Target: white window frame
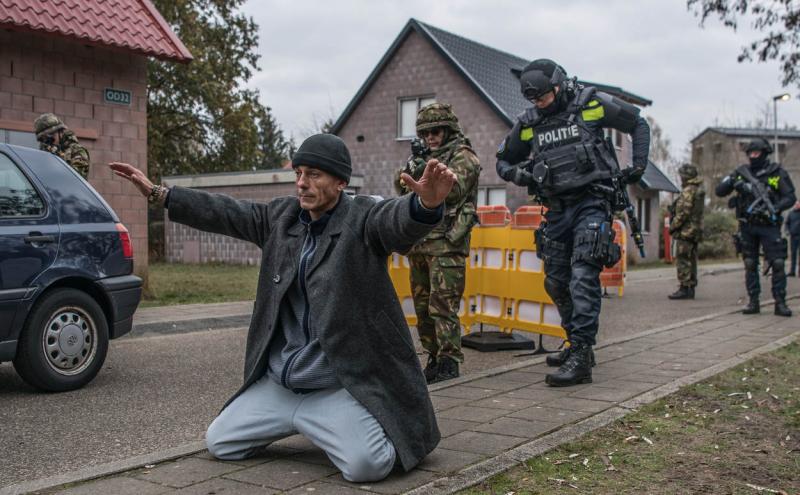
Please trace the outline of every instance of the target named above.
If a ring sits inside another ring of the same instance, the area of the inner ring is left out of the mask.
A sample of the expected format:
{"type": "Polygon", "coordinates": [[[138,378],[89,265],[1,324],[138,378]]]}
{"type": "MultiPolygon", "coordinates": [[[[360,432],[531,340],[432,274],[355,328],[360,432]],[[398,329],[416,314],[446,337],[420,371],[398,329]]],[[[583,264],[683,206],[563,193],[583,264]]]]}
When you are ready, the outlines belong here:
{"type": "Polygon", "coordinates": [[[435,95],[421,95],[423,96],[405,97],[398,98],[397,103],[397,141],[405,141],[410,140],[416,137],[416,131],[409,135],[403,135],[403,116],[402,111],[404,102],[416,102],[416,109],[414,113],[414,121],[411,128],[415,129],[416,125],[416,113],[421,107],[436,101],[435,95]]]}
{"type": "Polygon", "coordinates": [[[478,189],[477,202],[476,206],[493,205],[499,204],[502,205],[507,205],[507,192],[505,186],[479,186],[478,189]],[[502,192],[503,199],[503,203],[489,203],[489,199],[491,196],[491,191],[502,192]]]}
{"type": "Polygon", "coordinates": [[[29,147],[33,149],[39,149],[38,140],[37,142],[35,133],[31,132],[21,131],[9,129],[0,128],[0,143],[4,143],[11,144],[11,133],[19,134],[24,135],[30,135],[32,140],[29,144],[12,143],[21,146],[29,147]]]}

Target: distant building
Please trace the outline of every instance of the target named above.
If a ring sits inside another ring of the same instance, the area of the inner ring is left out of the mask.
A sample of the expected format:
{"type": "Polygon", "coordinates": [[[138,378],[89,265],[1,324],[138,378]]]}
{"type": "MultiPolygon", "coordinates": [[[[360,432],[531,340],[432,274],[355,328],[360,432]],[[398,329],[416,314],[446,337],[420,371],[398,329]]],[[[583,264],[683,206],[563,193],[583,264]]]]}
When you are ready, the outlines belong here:
{"type": "MultiPolygon", "coordinates": [[[[521,70],[530,61],[411,19],[406,25],[335,123],[332,130],[346,142],[353,156],[354,170],[364,174],[364,193],[394,196],[393,175],[410,154],[410,140],[415,136],[415,113],[421,106],[434,101],[448,102],[452,105],[483,166],[480,179],[479,204],[506,204],[512,211],[527,201],[526,189],[502,181],[495,172],[495,154],[498,146],[513,125],[518,115],[531,105],[520,93],[518,77],[521,70]]],[[[677,192],[678,188],[651,162],[640,185],[629,188],[631,196],[642,216],[641,222],[646,234],[648,258],[658,254],[659,204],[659,191],[677,192]]],[[[586,85],[590,85],[639,106],[651,105],[651,101],[615,86],[582,81],[586,85]]],[[[608,130],[624,167],[631,162],[631,144],[628,137],[614,130],[608,130]]]]}
{"type": "MultiPolygon", "coordinates": [[[[724,176],[730,173],[738,166],[749,162],[743,148],[753,139],[757,137],[764,137],[775,148],[775,135],[774,130],[747,128],[708,127],[691,140],[691,159],[703,175],[706,189],[711,193],[707,195],[714,207],[726,207],[728,198],[717,198],[713,193],[714,189],[724,176]]],[[[784,168],[788,171],[796,188],[800,186],[800,137],[800,130],[778,130],[778,145],[779,159],[784,168]]],[[[775,153],[769,157],[775,160],[775,153]]]]}
{"type": "MultiPolygon", "coordinates": [[[[0,142],[38,148],[32,124],[41,113],[52,112],[59,116],[89,151],[92,164],[89,181],[118,214],[131,233],[137,274],[146,276],[148,262],[147,217],[146,200],[132,186],[113,176],[106,164],[112,161],[126,161],[147,172],[147,58],[151,57],[178,62],[190,62],[192,56],[149,0],[74,0],[67,2],[36,0],[0,1],[0,142]]],[[[0,228],[9,220],[0,219],[0,228]]]]}

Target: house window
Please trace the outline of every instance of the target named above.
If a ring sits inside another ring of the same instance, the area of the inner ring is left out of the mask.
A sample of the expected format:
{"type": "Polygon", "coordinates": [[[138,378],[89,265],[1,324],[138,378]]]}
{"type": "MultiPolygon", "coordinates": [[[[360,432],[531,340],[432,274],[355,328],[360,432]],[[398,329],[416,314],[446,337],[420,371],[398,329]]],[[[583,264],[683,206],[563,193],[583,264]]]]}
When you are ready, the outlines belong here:
{"type": "Polygon", "coordinates": [[[410,139],[416,136],[416,115],[418,110],[424,106],[435,102],[435,98],[431,96],[425,97],[403,98],[398,101],[398,138],[403,139],[410,139]]]}
{"type": "Polygon", "coordinates": [[[39,147],[35,134],[31,132],[26,132],[10,130],[0,129],[0,143],[3,143],[28,147],[34,149],[38,149],[39,147]]]}
{"type": "Polygon", "coordinates": [[[650,198],[637,198],[637,216],[643,233],[647,233],[650,232],[650,224],[651,202],[650,198]]]}
{"type": "Polygon", "coordinates": [[[477,206],[490,205],[506,205],[506,191],[505,187],[478,187],[478,193],[477,206]]]}

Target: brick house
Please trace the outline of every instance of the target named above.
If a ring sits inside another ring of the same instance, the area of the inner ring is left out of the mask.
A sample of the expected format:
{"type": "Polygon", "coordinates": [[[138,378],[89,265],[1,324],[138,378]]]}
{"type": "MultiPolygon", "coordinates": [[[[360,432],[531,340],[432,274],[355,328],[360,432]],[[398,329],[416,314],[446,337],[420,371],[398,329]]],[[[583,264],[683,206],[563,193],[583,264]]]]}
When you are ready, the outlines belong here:
{"type": "MultiPolygon", "coordinates": [[[[479,204],[506,204],[512,211],[528,201],[525,189],[503,182],[495,172],[495,151],[519,115],[531,104],[520,94],[518,76],[529,60],[503,52],[415,20],[411,18],[335,123],[332,130],[346,142],[352,154],[354,170],[364,174],[364,192],[390,197],[395,195],[392,180],[393,174],[405,161],[410,154],[409,143],[415,133],[414,122],[417,108],[436,100],[452,104],[466,134],[470,139],[483,167],[480,180],[479,204]]],[[[676,188],[655,164],[650,163],[643,180],[636,186],[630,188],[630,195],[642,216],[643,231],[652,231],[655,235],[645,234],[648,259],[658,255],[659,191],[678,192],[676,188]]],[[[582,81],[584,85],[590,85],[638,106],[651,105],[651,101],[614,86],[582,81]]],[[[628,136],[609,129],[623,167],[631,161],[631,144],[628,136]]]]}
{"type": "Polygon", "coordinates": [[[146,278],[148,265],[147,216],[146,200],[132,186],[113,176],[105,164],[112,161],[125,161],[147,171],[147,57],[187,63],[193,58],[149,0],[0,0],[0,142],[39,148],[33,130],[33,122],[41,113],[52,112],[59,116],[89,151],[91,160],[89,182],[115,210],[129,230],[133,241],[136,273],[146,278]]]}
{"type": "MultiPolygon", "coordinates": [[[[691,161],[697,166],[704,178],[704,183],[712,206],[726,208],[728,198],[718,198],[713,192],[716,186],[724,176],[731,173],[737,166],[749,162],[743,149],[753,138],[760,137],[767,139],[774,148],[775,144],[775,134],[773,130],[748,128],[708,127],[691,140],[691,161]]],[[[800,136],[800,130],[778,130],[778,157],[780,162],[789,174],[796,188],[800,186],[800,136]]],[[[771,154],[770,159],[775,161],[775,154],[771,154]]]]}

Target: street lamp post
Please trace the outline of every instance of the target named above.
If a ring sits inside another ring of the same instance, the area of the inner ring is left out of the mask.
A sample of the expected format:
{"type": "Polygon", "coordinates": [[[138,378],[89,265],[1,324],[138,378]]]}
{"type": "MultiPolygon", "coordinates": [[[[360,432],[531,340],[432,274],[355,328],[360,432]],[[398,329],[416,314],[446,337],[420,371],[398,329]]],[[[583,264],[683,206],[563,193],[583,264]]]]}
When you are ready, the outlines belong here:
{"type": "Polygon", "coordinates": [[[773,102],[774,110],[773,108],[774,120],[774,128],[775,138],[774,142],[775,158],[775,163],[780,163],[779,147],[778,142],[778,130],[777,107],[777,101],[788,101],[791,97],[789,93],[785,93],[773,97],[773,102]]]}

